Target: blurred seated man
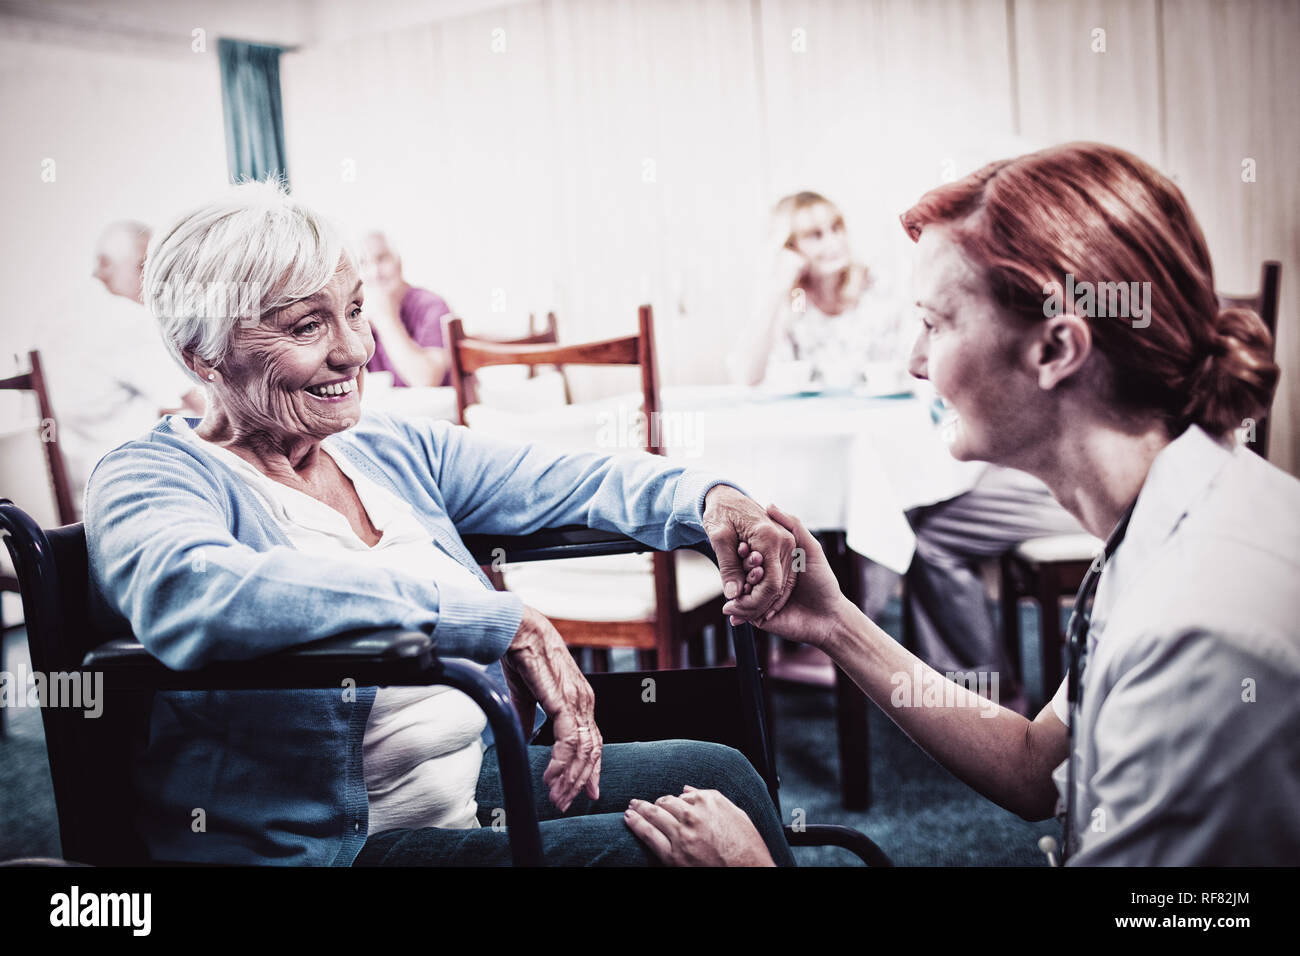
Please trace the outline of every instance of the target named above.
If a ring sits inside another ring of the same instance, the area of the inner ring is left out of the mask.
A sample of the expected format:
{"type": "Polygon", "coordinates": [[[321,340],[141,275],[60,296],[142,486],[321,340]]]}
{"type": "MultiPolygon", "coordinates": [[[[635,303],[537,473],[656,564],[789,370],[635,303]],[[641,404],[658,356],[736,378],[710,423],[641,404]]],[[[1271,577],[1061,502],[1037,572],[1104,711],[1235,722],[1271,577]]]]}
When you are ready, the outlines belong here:
{"type": "Polygon", "coordinates": [[[442,317],[452,311],[443,299],[431,291],[413,286],[403,277],[401,260],[384,234],[377,231],[366,235],[362,244],[362,274],[372,305],[367,311],[375,343],[374,354],[366,370],[391,372],[394,386],[444,386],[450,384],[450,364],[443,345],[442,317]]]}
{"type": "Polygon", "coordinates": [[[142,271],[150,236],[149,227],[139,222],[123,220],[107,225],[96,245],[93,275],[109,294],[91,288],[58,306],[37,342],[49,372],[50,388],[60,426],[60,439],[77,503],[90,471],[102,455],[154,424],[162,415],[184,411],[201,415],[204,408],[203,396],[167,352],[143,304],[142,271]]]}

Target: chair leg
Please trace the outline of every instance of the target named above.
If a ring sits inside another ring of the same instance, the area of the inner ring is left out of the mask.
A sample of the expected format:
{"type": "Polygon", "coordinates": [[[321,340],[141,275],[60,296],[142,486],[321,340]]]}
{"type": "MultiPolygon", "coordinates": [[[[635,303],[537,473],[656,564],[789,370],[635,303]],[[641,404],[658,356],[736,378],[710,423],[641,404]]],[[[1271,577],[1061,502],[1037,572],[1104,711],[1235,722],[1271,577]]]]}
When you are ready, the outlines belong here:
{"type": "Polygon", "coordinates": [[[1019,615],[1019,592],[1011,565],[1011,558],[1005,555],[1000,559],[999,597],[1001,624],[1003,642],[1014,677],[1018,684],[1023,687],[1024,681],[1019,615]]]}
{"type": "Polygon", "coordinates": [[[915,624],[912,612],[912,603],[910,597],[909,573],[905,573],[902,577],[902,584],[900,610],[900,642],[905,649],[915,653],[915,624]]]}
{"type": "Polygon", "coordinates": [[[1060,600],[1058,584],[1053,575],[1040,572],[1037,576],[1037,600],[1040,612],[1040,652],[1042,683],[1042,693],[1045,700],[1050,700],[1063,679],[1063,670],[1061,661],[1064,638],[1060,622],[1060,600]]]}
{"type": "Polygon", "coordinates": [[[689,667],[706,667],[705,636],[702,629],[691,634],[687,642],[687,661],[689,667]]]}
{"type": "Polygon", "coordinates": [[[663,627],[656,625],[656,642],[655,653],[657,669],[676,669],[679,665],[679,655],[676,636],[671,626],[663,627]]]}
{"type": "MultiPolygon", "coordinates": [[[[870,754],[868,732],[868,708],[865,693],[836,665],[836,704],[837,732],[841,773],[841,798],[844,809],[863,810],[870,806],[870,754]]],[[[843,532],[824,535],[822,542],[832,569],[844,595],[857,607],[862,605],[860,559],[848,547],[843,532]]]]}
{"type": "Polygon", "coordinates": [[[725,620],[719,620],[712,624],[715,666],[725,666],[732,658],[731,648],[725,620]]]}
{"type": "MultiPolygon", "coordinates": [[[[0,672],[4,672],[6,663],[5,656],[5,634],[3,624],[3,611],[0,607],[0,672]]],[[[0,740],[5,739],[7,735],[6,726],[6,716],[4,703],[0,699],[0,740]]]]}

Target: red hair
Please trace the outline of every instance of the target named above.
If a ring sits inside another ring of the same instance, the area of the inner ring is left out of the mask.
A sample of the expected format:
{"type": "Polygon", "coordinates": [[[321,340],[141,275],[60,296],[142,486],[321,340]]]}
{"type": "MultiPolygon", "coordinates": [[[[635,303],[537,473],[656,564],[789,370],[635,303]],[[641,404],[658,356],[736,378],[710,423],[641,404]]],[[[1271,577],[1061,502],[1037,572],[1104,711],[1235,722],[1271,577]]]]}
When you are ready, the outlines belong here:
{"type": "MultiPolygon", "coordinates": [[[[993,297],[1007,312],[1031,322],[1045,321],[1047,288],[1060,288],[1069,273],[1077,283],[1150,282],[1148,326],[1137,327],[1127,318],[1087,316],[1094,344],[1109,364],[1116,400],[1127,407],[1159,412],[1175,437],[1193,422],[1219,437],[1268,409],[1280,372],[1271,357],[1271,338],[1259,315],[1247,309],[1219,309],[1207,243],[1180,190],[1165,176],[1129,152],[1101,144],[1073,143],[988,165],[961,180],[933,189],[900,218],[914,242],[929,224],[949,225],[964,252],[982,273],[993,297]]],[[[1063,311],[1075,312],[1075,302],[1063,301],[1063,311]]]]}

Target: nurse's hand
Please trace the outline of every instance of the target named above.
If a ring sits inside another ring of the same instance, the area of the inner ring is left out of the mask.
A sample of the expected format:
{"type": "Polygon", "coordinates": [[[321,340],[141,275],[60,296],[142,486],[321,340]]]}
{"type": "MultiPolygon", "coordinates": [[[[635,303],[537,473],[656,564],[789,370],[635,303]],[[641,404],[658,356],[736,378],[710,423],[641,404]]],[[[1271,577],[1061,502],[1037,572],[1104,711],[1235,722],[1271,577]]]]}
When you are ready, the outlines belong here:
{"type": "Polygon", "coordinates": [[[784,606],[796,583],[792,568],[796,543],[792,534],[769,516],[761,506],[738,490],[726,485],[716,485],[708,491],[704,502],[703,527],[717,556],[725,597],[738,609],[737,613],[758,619],[777,611],[784,606]],[[744,557],[738,556],[743,547],[744,557]]]}
{"type": "MultiPolygon", "coordinates": [[[[723,612],[731,616],[733,625],[743,620],[790,640],[823,648],[828,644],[836,622],[856,609],[843,594],[820,544],[798,519],[772,505],[767,508],[768,517],[794,536],[796,550],[793,564],[794,588],[788,600],[775,614],[768,618],[747,616],[737,601],[724,603],[723,612]]],[[[747,561],[744,544],[737,550],[742,562],[747,561]]]]}
{"type": "MultiPolygon", "coordinates": [[[[566,811],[580,792],[585,791],[592,800],[598,799],[603,740],[594,720],[594,693],[559,634],[549,620],[535,609],[526,606],[521,624],[503,660],[508,683],[522,682],[552,720],[555,740],[543,781],[548,788],[552,803],[562,812],[566,811]]],[[[531,730],[531,708],[523,708],[529,710],[527,728],[531,730]]]]}
{"type": "Polygon", "coordinates": [[[666,795],[653,803],[634,799],[625,813],[625,824],[664,864],[677,866],[775,866],[774,862],[761,836],[747,815],[717,790],[699,790],[687,785],[680,796],[666,795]]]}

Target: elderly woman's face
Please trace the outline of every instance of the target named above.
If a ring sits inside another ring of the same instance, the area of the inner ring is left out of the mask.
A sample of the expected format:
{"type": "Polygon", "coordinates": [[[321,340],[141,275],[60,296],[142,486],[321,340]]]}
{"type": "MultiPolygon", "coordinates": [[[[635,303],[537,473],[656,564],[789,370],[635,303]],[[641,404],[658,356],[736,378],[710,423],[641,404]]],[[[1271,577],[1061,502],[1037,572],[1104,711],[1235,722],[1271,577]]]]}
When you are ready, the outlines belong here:
{"type": "Polygon", "coordinates": [[[279,438],[321,438],[353,426],[360,418],[360,394],[365,365],[375,350],[369,323],[362,315],[363,287],[356,270],[345,258],[326,286],[312,296],[263,317],[257,325],[239,328],[223,368],[217,392],[231,417],[242,429],[279,438]]]}

